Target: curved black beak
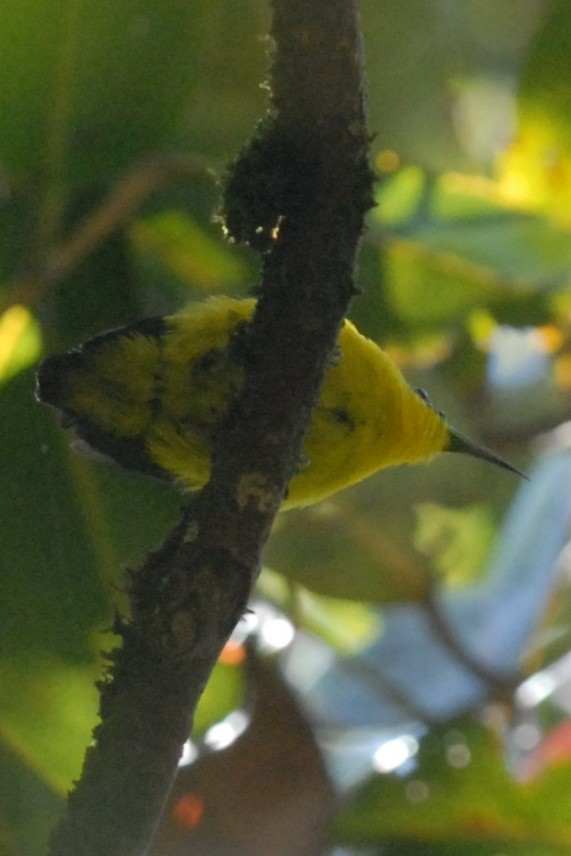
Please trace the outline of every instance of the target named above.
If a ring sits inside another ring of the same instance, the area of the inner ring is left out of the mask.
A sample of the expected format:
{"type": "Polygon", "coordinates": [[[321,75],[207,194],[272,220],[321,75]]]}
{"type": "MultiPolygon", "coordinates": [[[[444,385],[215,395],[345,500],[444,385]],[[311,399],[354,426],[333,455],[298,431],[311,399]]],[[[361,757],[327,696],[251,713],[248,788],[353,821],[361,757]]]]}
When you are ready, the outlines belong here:
{"type": "Polygon", "coordinates": [[[529,481],[527,476],[501,457],[485,447],[475,443],[455,430],[449,427],[450,441],[449,446],[443,451],[463,453],[489,462],[505,469],[529,481]]]}

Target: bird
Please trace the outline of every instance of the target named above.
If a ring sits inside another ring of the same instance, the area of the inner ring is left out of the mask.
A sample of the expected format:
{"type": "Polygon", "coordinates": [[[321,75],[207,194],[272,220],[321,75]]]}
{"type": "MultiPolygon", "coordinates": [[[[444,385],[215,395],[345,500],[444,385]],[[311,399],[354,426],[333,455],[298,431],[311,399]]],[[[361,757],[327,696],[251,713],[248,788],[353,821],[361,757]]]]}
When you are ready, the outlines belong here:
{"type": "MultiPolygon", "coordinates": [[[[256,299],[221,296],[190,305],[174,315],[148,318],[95,336],[67,353],[47,357],[38,367],[36,398],[59,412],[63,427],[74,429],[76,450],[116,462],[126,468],[176,482],[189,491],[199,491],[209,480],[211,452],[216,430],[243,382],[244,370],[236,342],[253,315],[256,299]]],[[[315,504],[387,467],[428,462],[443,452],[465,453],[518,474],[524,475],[501,457],[452,428],[441,411],[435,409],[425,391],[411,387],[385,350],[359,332],[351,321],[345,320],[340,328],[335,357],[329,364],[304,443],[302,461],[290,483],[281,508],[285,509],[315,504]]]]}

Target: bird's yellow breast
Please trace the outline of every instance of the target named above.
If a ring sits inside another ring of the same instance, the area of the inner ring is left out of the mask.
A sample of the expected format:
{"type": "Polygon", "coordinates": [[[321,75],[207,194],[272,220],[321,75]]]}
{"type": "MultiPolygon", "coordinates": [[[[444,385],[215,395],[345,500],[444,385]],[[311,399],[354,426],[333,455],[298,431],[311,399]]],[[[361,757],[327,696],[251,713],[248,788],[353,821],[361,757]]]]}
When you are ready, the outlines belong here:
{"type": "Polygon", "coordinates": [[[378,346],[360,334],[351,322],[345,321],[338,340],[340,358],[327,373],[304,446],[304,453],[311,465],[292,480],[289,497],[293,504],[319,501],[328,495],[363,479],[382,468],[400,464],[428,461],[448,444],[448,430],[445,422],[419,395],[408,386],[398,368],[378,346]]]}

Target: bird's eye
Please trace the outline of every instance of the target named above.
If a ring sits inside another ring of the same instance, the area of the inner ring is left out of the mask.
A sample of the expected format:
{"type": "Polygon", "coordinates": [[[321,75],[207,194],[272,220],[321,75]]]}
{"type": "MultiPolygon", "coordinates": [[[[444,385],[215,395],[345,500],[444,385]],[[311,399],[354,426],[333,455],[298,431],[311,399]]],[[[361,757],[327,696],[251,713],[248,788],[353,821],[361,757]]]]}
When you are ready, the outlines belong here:
{"type": "Polygon", "coordinates": [[[415,388],[414,390],[424,402],[430,406],[432,406],[432,403],[430,398],[427,392],[422,388],[415,388]]]}

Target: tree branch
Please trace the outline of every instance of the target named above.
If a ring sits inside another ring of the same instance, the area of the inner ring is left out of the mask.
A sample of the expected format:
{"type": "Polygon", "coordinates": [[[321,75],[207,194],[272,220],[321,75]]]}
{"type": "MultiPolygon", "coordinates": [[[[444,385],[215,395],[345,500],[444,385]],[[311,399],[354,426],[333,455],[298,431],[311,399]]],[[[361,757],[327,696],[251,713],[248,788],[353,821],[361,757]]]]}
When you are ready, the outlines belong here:
{"type": "Polygon", "coordinates": [[[126,856],[145,853],[176,771],[177,761],[199,697],[227,637],[243,613],[259,571],[263,547],[290,480],[295,473],[312,410],[351,295],[354,260],[365,213],[371,202],[372,177],[367,164],[368,139],[363,101],[363,74],[357,0],[273,0],[274,55],[271,76],[272,112],[232,168],[225,196],[228,232],[259,247],[263,253],[263,271],[257,310],[245,336],[235,343],[236,359],[244,360],[245,383],[219,430],[213,453],[210,482],[196,500],[190,524],[186,515],[164,546],[131,577],[132,620],[116,622],[124,645],[112,655],[101,698],[101,723],[95,731],[95,746],[87,752],[82,778],[69,799],[69,811],[52,839],[52,856],[126,856]]]}

